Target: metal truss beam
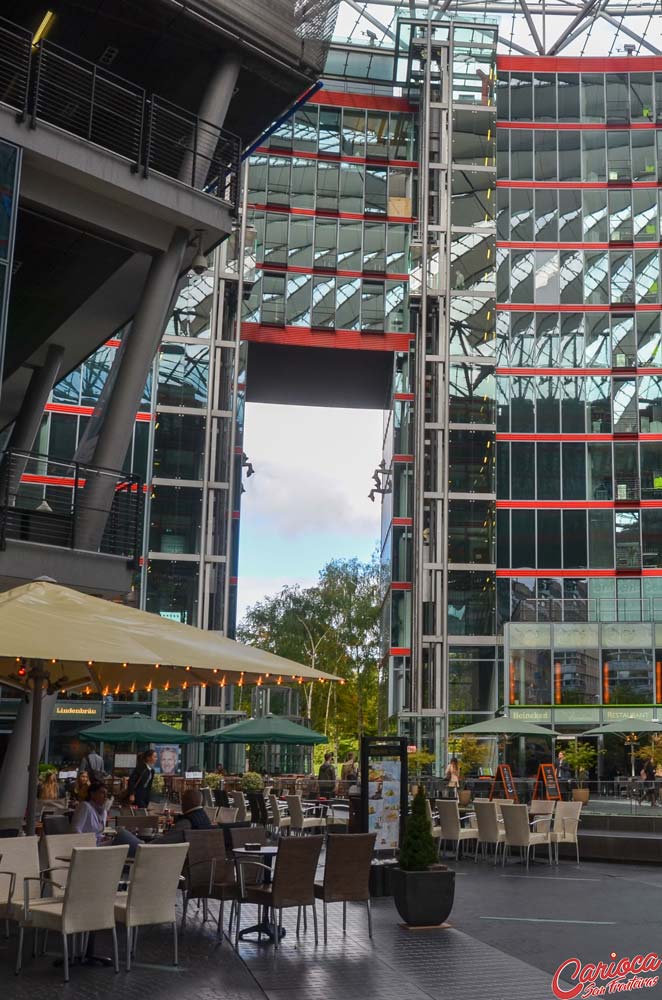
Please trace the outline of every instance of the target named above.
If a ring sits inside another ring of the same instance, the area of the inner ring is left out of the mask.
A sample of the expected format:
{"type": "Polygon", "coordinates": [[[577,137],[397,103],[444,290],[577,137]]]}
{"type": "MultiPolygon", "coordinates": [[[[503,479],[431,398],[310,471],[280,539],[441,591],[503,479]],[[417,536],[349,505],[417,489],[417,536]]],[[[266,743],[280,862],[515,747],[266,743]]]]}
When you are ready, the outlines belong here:
{"type": "Polygon", "coordinates": [[[354,10],[367,21],[394,41],[396,40],[396,35],[373,15],[365,9],[365,5],[362,5],[355,0],[345,0],[346,4],[354,10]]]}
{"type": "Polygon", "coordinates": [[[622,21],[618,21],[603,9],[598,12],[597,16],[601,18],[621,32],[629,37],[654,54],[658,55],[662,55],[662,51],[651,43],[642,35],[635,32],[625,25],[622,21]]]}
{"type": "Polygon", "coordinates": [[[566,40],[575,30],[580,23],[585,19],[595,6],[598,0],[587,0],[581,11],[577,14],[570,24],[562,33],[557,40],[548,51],[548,55],[553,55],[562,48],[566,40]]]}
{"type": "Polygon", "coordinates": [[[526,0],[520,0],[520,5],[523,12],[532,37],[537,50],[540,55],[544,54],[544,48],[534,23],[526,0]]]}

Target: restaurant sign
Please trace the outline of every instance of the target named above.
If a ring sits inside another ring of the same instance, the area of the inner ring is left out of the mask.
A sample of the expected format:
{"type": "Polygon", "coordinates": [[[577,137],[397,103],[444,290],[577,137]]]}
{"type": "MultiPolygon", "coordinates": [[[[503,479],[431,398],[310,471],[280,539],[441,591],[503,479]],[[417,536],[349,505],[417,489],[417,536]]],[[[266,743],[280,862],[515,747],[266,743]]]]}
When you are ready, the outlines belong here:
{"type": "Polygon", "coordinates": [[[551,722],[551,710],[540,708],[511,708],[509,713],[512,718],[519,721],[524,721],[536,723],[547,723],[551,722]]]}
{"type": "Polygon", "coordinates": [[[91,720],[101,720],[102,706],[99,704],[75,704],[57,703],[53,715],[53,720],[79,720],[85,722],[91,720]]]}
{"type": "Polygon", "coordinates": [[[603,708],[603,717],[605,722],[616,721],[624,719],[635,719],[645,721],[653,720],[653,708],[634,708],[624,707],[622,708],[603,708]]]}

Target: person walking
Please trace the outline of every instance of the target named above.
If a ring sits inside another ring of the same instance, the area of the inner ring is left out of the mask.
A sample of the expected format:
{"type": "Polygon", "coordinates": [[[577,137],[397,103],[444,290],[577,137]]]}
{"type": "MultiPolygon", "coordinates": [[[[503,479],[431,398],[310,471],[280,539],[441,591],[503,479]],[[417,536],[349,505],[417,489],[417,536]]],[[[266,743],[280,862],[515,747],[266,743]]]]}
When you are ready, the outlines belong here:
{"type": "Polygon", "coordinates": [[[569,798],[569,783],[572,776],[572,771],[566,759],[564,751],[560,750],[557,755],[556,770],[560,790],[564,798],[569,798]]]}
{"type": "Polygon", "coordinates": [[[335,792],[336,780],[336,772],[334,764],[334,756],[332,752],[327,752],[324,757],[324,761],[320,767],[318,775],[319,785],[319,796],[328,798],[333,797],[335,792]]]}
{"type": "Polygon", "coordinates": [[[155,771],[157,756],[156,751],[151,748],[138,755],[137,766],[129,777],[128,786],[128,802],[140,808],[147,808],[150,801],[150,793],[155,771]]]}
{"type": "Polygon", "coordinates": [[[451,793],[451,798],[457,798],[460,779],[459,766],[457,758],[452,757],[446,769],[445,778],[447,782],[447,786],[451,793]]]}
{"type": "Polygon", "coordinates": [[[94,745],[90,743],[87,747],[87,751],[80,761],[78,769],[78,776],[85,770],[92,781],[102,782],[105,776],[105,770],[103,758],[97,753],[94,745]]]}
{"type": "Polygon", "coordinates": [[[644,787],[646,796],[649,800],[652,808],[656,806],[655,768],[655,764],[652,757],[648,756],[644,762],[640,774],[641,780],[645,782],[644,787]]]}

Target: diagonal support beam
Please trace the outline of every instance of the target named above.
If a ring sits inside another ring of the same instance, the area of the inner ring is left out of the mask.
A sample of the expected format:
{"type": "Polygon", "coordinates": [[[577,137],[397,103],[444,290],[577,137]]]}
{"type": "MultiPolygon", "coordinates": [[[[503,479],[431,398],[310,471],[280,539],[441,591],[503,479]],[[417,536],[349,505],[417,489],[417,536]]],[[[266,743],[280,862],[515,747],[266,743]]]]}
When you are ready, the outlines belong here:
{"type": "Polygon", "coordinates": [[[597,16],[606,21],[615,28],[635,41],[640,45],[656,55],[662,55],[662,51],[647,40],[644,36],[637,33],[625,25],[622,21],[618,21],[605,11],[601,9],[597,16]]]}
{"type": "Polygon", "coordinates": [[[529,49],[528,49],[516,43],[512,40],[501,35],[498,38],[499,43],[511,49],[512,50],[527,56],[533,56],[536,54],[529,49]]]}
{"type": "Polygon", "coordinates": [[[575,30],[582,21],[586,19],[588,15],[600,0],[586,0],[584,6],[551,47],[547,54],[551,56],[558,52],[563,47],[566,40],[575,30]]]}
{"type": "Polygon", "coordinates": [[[363,6],[355,0],[344,0],[347,4],[367,21],[394,41],[396,37],[395,34],[373,15],[365,9],[365,3],[363,6]]]}
{"type": "Polygon", "coordinates": [[[544,55],[544,48],[537,30],[534,23],[528,6],[526,0],[519,0],[523,12],[532,37],[539,55],[544,55]]]}

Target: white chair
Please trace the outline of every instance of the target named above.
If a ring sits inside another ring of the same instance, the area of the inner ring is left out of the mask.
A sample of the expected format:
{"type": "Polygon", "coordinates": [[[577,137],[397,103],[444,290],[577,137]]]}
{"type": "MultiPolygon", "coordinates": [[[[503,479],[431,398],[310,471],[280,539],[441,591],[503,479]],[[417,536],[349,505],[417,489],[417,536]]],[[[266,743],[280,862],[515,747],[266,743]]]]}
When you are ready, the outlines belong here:
{"type": "MultiPolygon", "coordinates": [[[[426,797],[426,812],[430,827],[430,831],[433,838],[440,841],[442,834],[440,824],[435,823],[430,803],[430,802],[426,797]]],[[[438,843],[437,848],[440,847],[438,843]]]]}
{"type": "Polygon", "coordinates": [[[247,819],[247,811],[245,798],[242,791],[229,792],[229,797],[233,807],[237,809],[237,822],[245,822],[247,819]]]}
{"type": "Polygon", "coordinates": [[[50,870],[59,869],[52,890],[52,896],[63,896],[63,889],[58,888],[66,886],[68,875],[68,863],[65,859],[69,858],[74,848],[91,848],[97,846],[96,833],[55,834],[42,837],[40,848],[45,854],[45,869],[50,870]],[[64,866],[64,870],[59,870],[64,866]]]}
{"type": "Polygon", "coordinates": [[[558,802],[554,817],[554,822],[551,832],[551,840],[554,845],[556,865],[559,860],[559,843],[574,843],[576,848],[577,865],[579,865],[578,832],[582,802],[558,802]]]}
{"type": "MultiPolygon", "coordinates": [[[[437,799],[436,806],[439,816],[441,831],[441,838],[442,844],[448,840],[456,843],[456,860],[459,860],[460,845],[465,842],[478,840],[478,830],[472,827],[464,829],[461,825],[458,802],[450,799],[437,799]]],[[[465,819],[470,817],[466,815],[465,819]]]]}
{"type": "Polygon", "coordinates": [[[528,810],[526,805],[511,803],[507,805],[505,803],[500,806],[505,826],[505,844],[502,862],[505,866],[506,855],[511,847],[518,847],[521,851],[526,850],[526,867],[528,871],[532,849],[535,857],[535,847],[547,844],[550,866],[552,862],[551,843],[551,836],[549,831],[543,832],[532,831],[529,824],[528,810]]]}
{"type": "Polygon", "coordinates": [[[556,805],[556,800],[539,800],[533,799],[529,806],[529,814],[531,818],[537,821],[535,827],[536,832],[547,832],[551,830],[552,820],[556,805]]]}
{"type": "Polygon", "coordinates": [[[69,982],[69,962],[68,935],[86,933],[108,929],[112,931],[115,972],[119,972],[119,963],[114,910],[118,884],[121,878],[128,851],[126,846],[100,848],[94,847],[73,849],[68,878],[62,897],[56,898],[37,899],[31,898],[27,879],[25,885],[24,908],[20,923],[16,974],[21,971],[24,931],[26,927],[62,933],[64,981],[69,982]]]}
{"type": "Polygon", "coordinates": [[[0,866],[0,919],[5,919],[6,923],[7,937],[9,932],[9,921],[17,921],[23,913],[23,888],[25,879],[30,879],[29,892],[30,899],[40,897],[39,878],[40,873],[39,852],[39,838],[35,836],[25,837],[3,838],[0,850],[1,857],[0,866]]]}
{"type": "Polygon", "coordinates": [[[290,820],[290,827],[292,831],[302,835],[307,830],[321,828],[325,827],[325,819],[321,817],[311,816],[304,815],[301,797],[297,795],[288,795],[286,799],[290,820]]]}
{"type": "Polygon", "coordinates": [[[202,806],[211,823],[213,824],[217,823],[218,807],[214,806],[202,806]]]}
{"type": "Polygon", "coordinates": [[[279,803],[276,795],[272,792],[269,796],[269,802],[271,810],[271,829],[279,835],[285,830],[289,833],[292,821],[290,816],[281,815],[279,803]]]}
{"type": "Polygon", "coordinates": [[[488,846],[494,846],[495,859],[493,864],[497,864],[500,846],[505,843],[505,831],[499,821],[496,803],[483,799],[474,799],[474,806],[477,822],[478,834],[475,858],[478,859],[478,849],[480,845],[485,857],[488,846]]]}
{"type": "Polygon", "coordinates": [[[157,924],[171,924],[173,929],[174,965],[178,965],[178,945],[175,906],[176,897],[182,870],[189,847],[189,843],[159,845],[141,845],[137,847],[127,893],[118,893],[115,902],[115,920],[126,927],[126,970],[130,971],[132,953],[135,954],[138,927],[157,924]]]}

